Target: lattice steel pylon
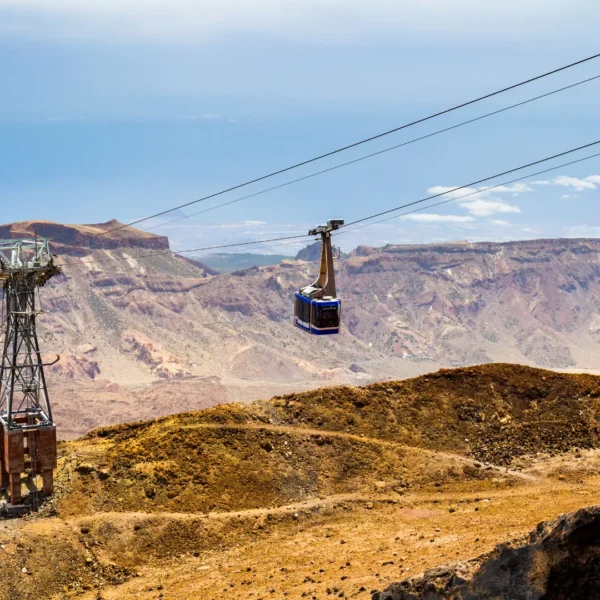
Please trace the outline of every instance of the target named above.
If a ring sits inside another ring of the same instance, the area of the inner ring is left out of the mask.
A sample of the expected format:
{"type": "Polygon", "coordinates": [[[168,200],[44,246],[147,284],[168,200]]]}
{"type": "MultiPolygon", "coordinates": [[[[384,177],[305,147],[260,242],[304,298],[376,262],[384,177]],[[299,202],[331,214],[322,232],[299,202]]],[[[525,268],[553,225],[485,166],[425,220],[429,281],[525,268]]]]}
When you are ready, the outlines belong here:
{"type": "Polygon", "coordinates": [[[36,304],[36,291],[61,270],[54,264],[47,239],[36,239],[30,240],[0,240],[0,280],[3,286],[4,315],[3,326],[4,337],[2,359],[0,370],[0,424],[3,430],[3,439],[0,445],[0,467],[2,488],[9,487],[11,505],[19,505],[22,501],[22,474],[26,475],[25,482],[33,498],[37,498],[36,477],[41,474],[44,494],[53,494],[53,472],[57,465],[56,428],[53,420],[44,371],[44,367],[55,363],[59,358],[50,363],[43,363],[36,331],[36,318],[40,312],[36,304]]]}

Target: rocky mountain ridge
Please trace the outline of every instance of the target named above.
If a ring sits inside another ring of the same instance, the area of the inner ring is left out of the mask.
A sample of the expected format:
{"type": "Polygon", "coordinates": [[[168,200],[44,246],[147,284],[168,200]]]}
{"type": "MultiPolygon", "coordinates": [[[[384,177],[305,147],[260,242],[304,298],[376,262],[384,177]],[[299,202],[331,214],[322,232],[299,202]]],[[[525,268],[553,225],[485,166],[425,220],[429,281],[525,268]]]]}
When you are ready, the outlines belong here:
{"type": "Polygon", "coordinates": [[[600,323],[599,251],[600,243],[596,240],[561,240],[557,239],[502,243],[463,243],[420,246],[391,246],[381,249],[360,248],[344,263],[339,277],[340,285],[355,302],[349,308],[348,327],[353,334],[364,337],[368,326],[375,345],[397,355],[469,363],[508,358],[541,366],[594,368],[598,358],[598,330],[600,323]]]}
{"type": "Polygon", "coordinates": [[[92,239],[116,223],[87,226],[66,226],[44,222],[24,222],[0,227],[2,237],[50,235],[64,272],[44,286],[41,297],[45,313],[38,319],[43,350],[64,357],[49,377],[58,406],[55,415],[72,431],[83,433],[91,427],[131,418],[150,418],[183,409],[201,408],[226,400],[254,399],[327,385],[357,383],[414,376],[441,367],[496,361],[516,362],[545,367],[595,370],[600,363],[600,240],[538,240],[500,244],[464,243],[415,246],[360,247],[336,263],[338,290],[343,304],[342,333],[325,339],[305,335],[292,325],[292,298],[296,289],[313,281],[319,267],[313,262],[286,259],[279,264],[218,275],[203,265],[168,252],[168,239],[130,227],[92,239]],[[154,385],[163,388],[166,381],[173,391],[163,399],[150,391],[154,385]],[[203,396],[190,394],[193,381],[203,386],[203,396]],[[145,388],[153,401],[143,402],[145,388]],[[213,377],[211,385],[200,384],[213,377]]]}
{"type": "Polygon", "coordinates": [[[51,240],[53,249],[57,254],[68,253],[77,256],[86,250],[93,250],[113,249],[122,247],[135,248],[143,248],[157,250],[169,250],[169,243],[168,238],[125,226],[115,219],[103,223],[86,225],[68,225],[46,221],[29,221],[0,225],[0,239],[12,239],[31,238],[36,235],[51,240]],[[121,228],[116,231],[109,231],[117,228],[121,228]]]}

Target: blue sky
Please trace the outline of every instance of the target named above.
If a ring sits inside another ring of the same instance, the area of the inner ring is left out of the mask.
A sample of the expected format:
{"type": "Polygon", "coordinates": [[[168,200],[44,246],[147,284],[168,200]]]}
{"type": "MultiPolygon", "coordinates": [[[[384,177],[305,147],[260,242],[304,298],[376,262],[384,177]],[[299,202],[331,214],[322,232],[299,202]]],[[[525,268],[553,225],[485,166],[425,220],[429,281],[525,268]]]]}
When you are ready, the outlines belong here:
{"type": "MultiPolygon", "coordinates": [[[[185,202],[401,124],[600,51],[597,39],[600,5],[593,0],[506,0],[497,3],[468,0],[370,0],[169,1],[165,0],[0,0],[0,205],[4,222],[39,218],[72,223],[102,222],[114,218],[124,222],[185,202]]],[[[180,249],[305,232],[308,227],[338,216],[351,220],[426,196],[429,190],[457,186],[600,138],[599,80],[541,101],[331,173],[163,227],[156,221],[145,224],[170,237],[173,248],[180,249]]],[[[375,245],[450,240],[490,240],[599,235],[600,158],[544,176],[522,186],[497,190],[359,230],[339,239],[344,251],[362,243],[375,245]]],[[[561,74],[280,177],[186,210],[188,214],[416,137],[600,73],[600,59],[561,74]]],[[[293,244],[264,249],[269,252],[296,252],[293,244]]]]}

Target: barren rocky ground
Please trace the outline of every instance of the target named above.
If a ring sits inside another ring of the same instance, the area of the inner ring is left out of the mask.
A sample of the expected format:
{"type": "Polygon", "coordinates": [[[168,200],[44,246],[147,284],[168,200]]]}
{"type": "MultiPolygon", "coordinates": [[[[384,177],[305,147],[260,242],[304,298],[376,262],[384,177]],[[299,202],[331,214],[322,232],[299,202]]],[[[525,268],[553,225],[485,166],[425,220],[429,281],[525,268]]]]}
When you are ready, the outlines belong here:
{"type": "MultiPolygon", "coordinates": [[[[230,598],[365,598],[404,593],[421,600],[428,585],[468,597],[470,582],[504,547],[518,551],[539,523],[596,503],[600,471],[600,377],[540,369],[514,364],[491,364],[435,371],[440,367],[505,360],[572,371],[593,369],[598,364],[600,320],[597,240],[543,240],[505,244],[457,244],[417,247],[360,248],[337,263],[344,304],[344,331],[334,339],[314,339],[295,331],[290,320],[292,292],[315,274],[312,262],[295,261],[218,276],[201,264],[167,253],[168,239],[127,228],[105,236],[101,245],[90,247],[95,236],[116,224],[69,226],[40,222],[2,226],[0,237],[21,237],[35,231],[51,238],[64,271],[42,290],[41,338],[44,351],[61,353],[61,361],[49,375],[54,410],[62,438],[56,495],[38,513],[21,520],[0,522],[0,599],[230,598]]],[[[580,551],[578,561],[595,569],[595,555],[580,551]]]]}
{"type": "Polygon", "coordinates": [[[447,598],[458,600],[475,600],[479,598],[543,598],[547,600],[566,600],[574,598],[595,598],[599,596],[598,585],[600,558],[598,554],[598,543],[600,539],[600,507],[595,506],[564,515],[553,521],[540,523],[530,534],[499,545],[491,552],[465,563],[434,568],[417,577],[410,578],[398,584],[392,584],[384,592],[374,592],[372,600],[443,600],[447,598]]]}
{"type": "Polygon", "coordinates": [[[0,525],[0,549],[4,565],[0,573],[0,598],[79,598],[92,599],[368,598],[428,569],[478,559],[479,563],[500,544],[511,541],[515,549],[538,522],[597,503],[597,489],[600,482],[599,378],[500,364],[442,371],[406,381],[375,384],[364,387],[342,386],[285,395],[249,404],[226,404],[205,410],[95,430],[82,439],[61,443],[57,495],[34,516],[0,525]]]}

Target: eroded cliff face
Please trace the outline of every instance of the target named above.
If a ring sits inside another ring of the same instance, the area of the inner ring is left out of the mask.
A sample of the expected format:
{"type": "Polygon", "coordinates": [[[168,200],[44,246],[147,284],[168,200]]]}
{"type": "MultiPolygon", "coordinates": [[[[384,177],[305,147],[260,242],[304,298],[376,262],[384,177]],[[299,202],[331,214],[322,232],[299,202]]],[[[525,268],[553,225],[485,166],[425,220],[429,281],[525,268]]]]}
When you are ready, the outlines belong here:
{"type": "Polygon", "coordinates": [[[379,250],[362,248],[347,260],[340,269],[339,286],[346,298],[346,323],[353,334],[374,344],[383,351],[406,357],[424,357],[455,363],[465,363],[504,359],[552,367],[585,366],[592,369],[597,364],[600,323],[599,242],[595,240],[535,240],[502,244],[485,243],[387,247],[379,250]]]}
{"type": "Polygon", "coordinates": [[[422,576],[391,585],[384,592],[375,592],[371,600],[475,600],[484,598],[488,600],[547,600],[596,599],[600,597],[600,506],[581,509],[577,512],[562,516],[554,521],[541,523],[528,537],[500,545],[491,553],[469,562],[451,566],[435,568],[425,572],[422,576]]]}
{"type": "MultiPolygon", "coordinates": [[[[217,275],[199,263],[168,253],[168,239],[128,227],[96,238],[91,237],[116,226],[115,222],[89,226],[66,226],[43,221],[0,226],[0,237],[49,236],[64,271],[45,286],[40,295],[45,312],[38,320],[43,351],[62,354],[65,367],[54,371],[51,384],[84,380],[100,389],[101,404],[111,401],[110,419],[115,423],[118,405],[104,391],[112,382],[125,387],[150,385],[160,380],[172,380],[175,394],[186,378],[217,376],[228,382],[229,399],[252,399],[333,383],[360,384],[376,380],[414,376],[444,366],[502,361],[556,368],[572,367],[594,369],[600,365],[600,240],[542,240],[504,244],[447,244],[424,246],[361,247],[349,256],[336,261],[338,291],[343,303],[343,328],[340,335],[317,338],[302,334],[292,323],[293,292],[314,280],[319,267],[313,262],[288,260],[276,265],[217,275]],[[84,356],[76,349],[84,345],[93,345],[95,351],[84,356]]],[[[167,400],[144,407],[144,418],[166,414],[177,403],[167,400]]],[[[200,408],[213,402],[208,396],[188,408],[200,408]]],[[[75,402],[90,417],[82,397],[75,402]]],[[[79,393],[73,386],[68,397],[79,393]]],[[[181,396],[190,397],[182,387],[181,396]]]]}
{"type": "Polygon", "coordinates": [[[168,237],[153,234],[129,227],[124,227],[116,231],[108,231],[124,225],[113,219],[105,223],[85,225],[68,225],[46,221],[29,221],[0,225],[0,239],[11,239],[30,238],[37,234],[39,237],[48,238],[52,241],[54,252],[60,254],[68,251],[71,255],[78,256],[90,249],[113,249],[123,247],[169,250],[168,237]]]}

